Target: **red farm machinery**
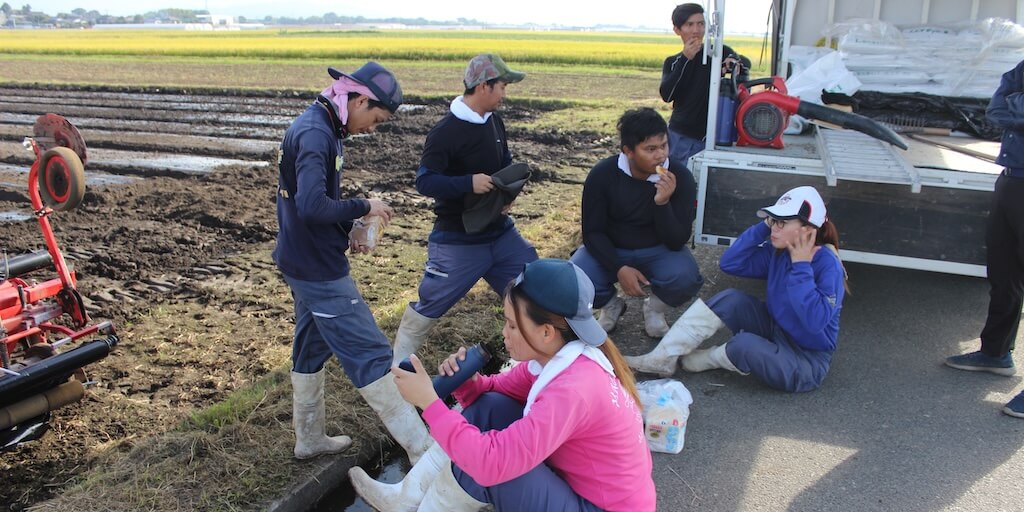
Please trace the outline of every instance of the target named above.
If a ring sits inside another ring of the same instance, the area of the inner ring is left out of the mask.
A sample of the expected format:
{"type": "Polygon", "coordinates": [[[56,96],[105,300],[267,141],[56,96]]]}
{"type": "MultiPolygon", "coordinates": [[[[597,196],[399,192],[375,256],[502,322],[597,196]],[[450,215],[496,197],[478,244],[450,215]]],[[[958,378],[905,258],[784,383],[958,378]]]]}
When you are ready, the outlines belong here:
{"type": "Polygon", "coordinates": [[[40,437],[47,430],[51,411],[80,400],[84,395],[87,379],[83,367],[106,357],[119,340],[110,322],[91,323],[82,298],[76,287],[76,274],[66,263],[51,226],[50,216],[54,213],[73,209],[81,203],[85,190],[86,145],[79,131],[62,116],[46,114],[37,119],[31,136],[23,144],[34,152],[35,158],[28,175],[28,194],[45,243],[45,249],[14,256],[0,255],[0,400],[0,451],[40,437]]]}

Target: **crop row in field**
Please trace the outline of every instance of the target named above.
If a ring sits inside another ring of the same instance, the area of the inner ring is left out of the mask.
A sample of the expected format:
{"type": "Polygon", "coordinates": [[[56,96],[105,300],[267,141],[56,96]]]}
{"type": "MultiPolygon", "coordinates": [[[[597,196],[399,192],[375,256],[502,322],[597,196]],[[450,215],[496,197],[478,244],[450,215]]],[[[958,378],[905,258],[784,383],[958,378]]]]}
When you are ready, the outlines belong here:
{"type": "MultiPolygon", "coordinates": [[[[604,66],[619,68],[660,69],[666,56],[679,51],[680,43],[675,35],[565,32],[498,31],[290,31],[272,30],[219,32],[136,30],[113,31],[109,30],[51,31],[0,31],[0,53],[42,55],[97,56],[111,55],[124,56],[295,59],[377,59],[423,61],[464,61],[481,52],[498,52],[509,62],[540,64],[604,66]]],[[[760,54],[761,40],[750,37],[729,39],[728,44],[741,53],[755,58],[760,54]]]]}

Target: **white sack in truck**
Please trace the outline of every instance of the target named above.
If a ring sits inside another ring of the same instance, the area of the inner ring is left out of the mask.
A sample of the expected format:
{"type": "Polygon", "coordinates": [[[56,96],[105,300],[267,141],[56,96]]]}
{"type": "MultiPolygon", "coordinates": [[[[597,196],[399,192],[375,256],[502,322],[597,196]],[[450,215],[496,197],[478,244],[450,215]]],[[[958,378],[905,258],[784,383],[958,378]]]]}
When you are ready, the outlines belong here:
{"type": "Polygon", "coordinates": [[[826,37],[837,38],[837,47],[847,68],[862,82],[862,90],[892,93],[909,93],[918,92],[942,96],[984,98],[990,97],[998,85],[1002,74],[1024,59],[1024,27],[1007,20],[990,18],[975,23],[933,24],[898,28],[886,22],[870,20],[850,20],[827,27],[823,32],[826,37]]]}

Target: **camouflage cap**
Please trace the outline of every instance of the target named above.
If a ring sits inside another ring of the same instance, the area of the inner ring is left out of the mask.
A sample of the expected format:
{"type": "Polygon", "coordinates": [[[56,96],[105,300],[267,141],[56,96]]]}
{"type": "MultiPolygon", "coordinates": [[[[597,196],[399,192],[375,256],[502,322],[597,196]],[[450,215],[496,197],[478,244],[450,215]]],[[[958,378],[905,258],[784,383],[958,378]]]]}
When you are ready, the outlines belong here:
{"type": "Polygon", "coordinates": [[[499,55],[487,53],[478,55],[471,60],[465,71],[464,78],[464,84],[466,89],[472,88],[479,84],[494,79],[498,79],[507,83],[515,83],[525,79],[526,73],[511,70],[499,55]]]}

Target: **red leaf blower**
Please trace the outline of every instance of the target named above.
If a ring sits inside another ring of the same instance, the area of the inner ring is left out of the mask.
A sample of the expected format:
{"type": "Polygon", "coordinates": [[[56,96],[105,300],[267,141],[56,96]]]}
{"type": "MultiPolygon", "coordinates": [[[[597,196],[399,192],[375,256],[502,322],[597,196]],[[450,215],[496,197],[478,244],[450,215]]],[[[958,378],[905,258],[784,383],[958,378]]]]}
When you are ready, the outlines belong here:
{"type": "Polygon", "coordinates": [[[907,146],[900,136],[885,126],[871,119],[858,114],[850,113],[803,101],[797,97],[789,96],[783,80],[776,76],[748,81],[738,86],[739,104],[736,115],[736,125],[738,133],[737,145],[746,145],[779,148],[784,148],[782,136],[792,114],[797,114],[808,119],[820,120],[846,128],[855,130],[906,150],[907,146]],[[763,91],[752,93],[749,88],[760,85],[765,86],[763,91]]]}

